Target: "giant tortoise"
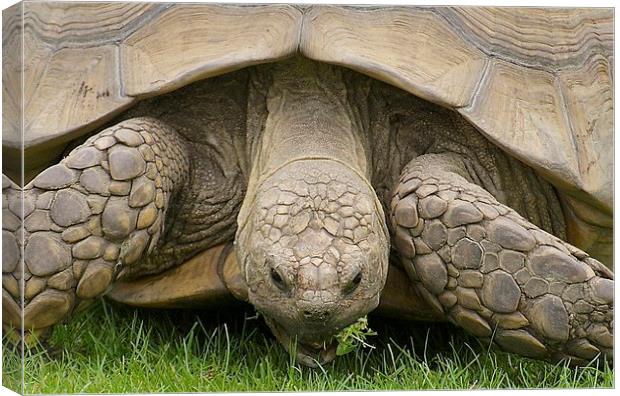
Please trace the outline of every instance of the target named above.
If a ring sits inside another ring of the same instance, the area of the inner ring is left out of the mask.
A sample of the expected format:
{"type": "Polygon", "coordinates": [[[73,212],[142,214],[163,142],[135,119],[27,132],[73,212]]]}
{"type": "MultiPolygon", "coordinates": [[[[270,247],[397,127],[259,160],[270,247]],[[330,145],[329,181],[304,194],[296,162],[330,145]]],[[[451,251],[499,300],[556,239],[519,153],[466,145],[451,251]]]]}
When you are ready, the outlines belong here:
{"type": "Polygon", "coordinates": [[[371,312],[415,320],[447,320],[468,332],[507,351],[539,359],[568,359],[577,365],[613,356],[612,198],[612,10],[606,9],[356,7],[335,6],[30,3],[5,11],[3,153],[3,325],[23,328],[26,335],[40,334],[99,296],[142,307],[214,306],[238,300],[251,302],[285,348],[296,338],[298,359],[309,366],[334,359],[335,333],[371,312]]]}

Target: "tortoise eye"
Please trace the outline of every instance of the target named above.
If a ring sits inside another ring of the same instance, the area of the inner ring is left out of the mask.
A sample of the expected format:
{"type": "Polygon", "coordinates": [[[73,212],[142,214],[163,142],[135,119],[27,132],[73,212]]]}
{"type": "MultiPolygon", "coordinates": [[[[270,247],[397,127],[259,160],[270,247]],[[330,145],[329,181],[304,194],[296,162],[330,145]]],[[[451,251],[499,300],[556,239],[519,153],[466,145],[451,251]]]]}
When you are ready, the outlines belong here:
{"type": "Polygon", "coordinates": [[[272,268],[270,273],[272,282],[274,283],[276,287],[283,291],[287,291],[287,286],[282,275],[274,268],[272,268]]]}
{"type": "Polygon", "coordinates": [[[358,271],[354,277],[352,279],[346,286],[344,289],[344,294],[349,294],[356,290],[362,280],[362,272],[358,271]]]}
{"type": "Polygon", "coordinates": [[[356,276],[353,278],[352,283],[352,284],[356,286],[359,285],[362,279],[362,273],[360,272],[358,272],[356,276]]]}

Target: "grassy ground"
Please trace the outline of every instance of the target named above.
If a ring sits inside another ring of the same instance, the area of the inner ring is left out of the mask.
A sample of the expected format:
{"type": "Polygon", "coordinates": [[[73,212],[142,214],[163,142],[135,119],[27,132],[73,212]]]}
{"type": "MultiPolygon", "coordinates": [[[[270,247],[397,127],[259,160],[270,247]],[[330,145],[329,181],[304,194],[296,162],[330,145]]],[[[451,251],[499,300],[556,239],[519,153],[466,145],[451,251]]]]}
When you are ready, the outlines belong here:
{"type": "MultiPolygon", "coordinates": [[[[25,375],[25,389],[26,393],[179,392],[348,390],[365,389],[373,390],[573,387],[613,387],[613,371],[609,367],[602,370],[594,368],[571,369],[560,365],[551,365],[491,350],[447,325],[410,324],[371,318],[370,326],[380,334],[370,340],[377,348],[361,350],[342,357],[324,368],[312,369],[298,366],[275,341],[260,319],[247,319],[251,312],[222,313],[137,310],[101,302],[74,318],[69,324],[56,327],[46,347],[39,346],[26,352],[25,375]]],[[[21,366],[18,353],[7,340],[3,340],[3,385],[13,389],[19,389],[21,366]]]]}

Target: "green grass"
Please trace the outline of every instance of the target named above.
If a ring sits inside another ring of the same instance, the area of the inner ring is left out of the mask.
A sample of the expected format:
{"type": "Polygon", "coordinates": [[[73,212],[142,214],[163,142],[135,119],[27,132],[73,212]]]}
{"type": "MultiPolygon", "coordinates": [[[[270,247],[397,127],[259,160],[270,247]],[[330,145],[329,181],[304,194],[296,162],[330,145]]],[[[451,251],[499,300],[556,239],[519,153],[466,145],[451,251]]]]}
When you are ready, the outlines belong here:
{"type": "MultiPolygon", "coordinates": [[[[388,321],[371,317],[370,326],[380,334],[369,339],[376,349],[363,349],[339,358],[333,363],[317,369],[300,367],[276,342],[260,319],[248,319],[252,311],[228,313],[148,310],[136,310],[102,301],[73,318],[68,324],[57,326],[48,342],[26,351],[25,372],[25,393],[86,393],[160,392],[285,391],[441,389],[576,387],[613,387],[613,370],[607,366],[602,371],[592,367],[576,369],[539,362],[491,350],[449,325],[433,325],[388,321]]],[[[18,349],[3,339],[3,385],[13,389],[20,389],[21,365],[18,349]]]]}

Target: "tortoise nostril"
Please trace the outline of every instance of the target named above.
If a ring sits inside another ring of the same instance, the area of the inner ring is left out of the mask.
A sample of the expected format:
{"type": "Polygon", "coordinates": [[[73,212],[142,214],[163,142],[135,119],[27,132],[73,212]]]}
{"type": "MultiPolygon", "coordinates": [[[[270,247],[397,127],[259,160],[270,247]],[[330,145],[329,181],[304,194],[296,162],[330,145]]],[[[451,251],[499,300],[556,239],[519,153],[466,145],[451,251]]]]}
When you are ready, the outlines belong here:
{"type": "Polygon", "coordinates": [[[330,312],[328,310],[318,309],[307,309],[302,311],[302,313],[305,319],[313,321],[323,321],[327,320],[330,316],[330,312]]]}

